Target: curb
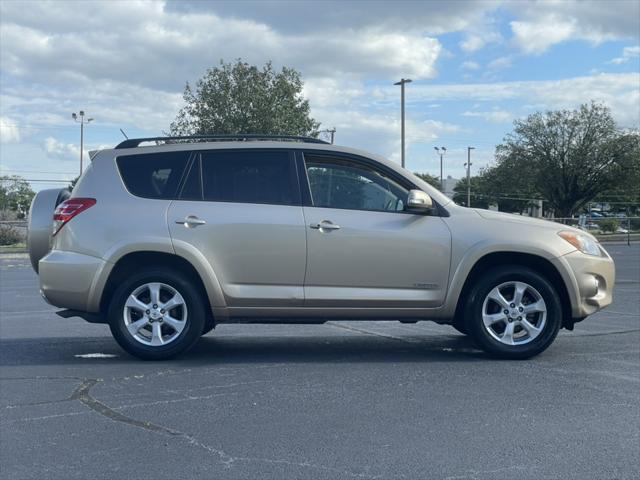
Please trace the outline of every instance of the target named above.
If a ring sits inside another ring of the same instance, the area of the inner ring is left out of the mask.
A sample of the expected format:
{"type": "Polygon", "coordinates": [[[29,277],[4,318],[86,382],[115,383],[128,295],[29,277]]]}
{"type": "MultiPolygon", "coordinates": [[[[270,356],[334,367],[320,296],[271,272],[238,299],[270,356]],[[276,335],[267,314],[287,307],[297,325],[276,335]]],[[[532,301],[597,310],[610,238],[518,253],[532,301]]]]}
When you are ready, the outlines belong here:
{"type": "Polygon", "coordinates": [[[0,259],[28,259],[29,257],[28,253],[19,251],[17,252],[0,252],[0,259]]]}

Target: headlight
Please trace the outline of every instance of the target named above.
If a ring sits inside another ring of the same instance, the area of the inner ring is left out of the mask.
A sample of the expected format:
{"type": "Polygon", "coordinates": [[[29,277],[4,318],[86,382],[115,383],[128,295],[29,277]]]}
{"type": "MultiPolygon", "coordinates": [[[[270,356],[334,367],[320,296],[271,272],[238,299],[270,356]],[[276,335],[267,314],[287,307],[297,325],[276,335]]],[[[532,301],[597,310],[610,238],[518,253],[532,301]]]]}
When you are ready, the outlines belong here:
{"type": "Polygon", "coordinates": [[[595,256],[601,256],[601,251],[598,245],[598,242],[589,236],[572,231],[561,231],[557,234],[576,248],[582,253],[595,256]]]}

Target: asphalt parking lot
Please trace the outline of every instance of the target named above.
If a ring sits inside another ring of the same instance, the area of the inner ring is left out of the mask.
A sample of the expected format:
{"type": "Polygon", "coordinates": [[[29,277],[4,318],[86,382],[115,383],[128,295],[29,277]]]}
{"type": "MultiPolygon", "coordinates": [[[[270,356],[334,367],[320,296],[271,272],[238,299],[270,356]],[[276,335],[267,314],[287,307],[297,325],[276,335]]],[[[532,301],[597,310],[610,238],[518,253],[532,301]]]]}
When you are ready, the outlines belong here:
{"type": "Polygon", "coordinates": [[[89,324],[79,319],[61,319],[39,297],[36,277],[25,258],[0,257],[0,477],[8,479],[189,479],[388,478],[506,479],[519,478],[609,479],[640,478],[640,246],[607,245],[618,266],[614,305],[577,326],[574,332],[563,331],[550,349],[535,359],[519,362],[490,360],[454,329],[425,321],[411,326],[392,322],[331,323],[319,326],[222,326],[204,337],[189,354],[171,362],[141,362],[125,354],[112,339],[106,326],[89,324]]]}

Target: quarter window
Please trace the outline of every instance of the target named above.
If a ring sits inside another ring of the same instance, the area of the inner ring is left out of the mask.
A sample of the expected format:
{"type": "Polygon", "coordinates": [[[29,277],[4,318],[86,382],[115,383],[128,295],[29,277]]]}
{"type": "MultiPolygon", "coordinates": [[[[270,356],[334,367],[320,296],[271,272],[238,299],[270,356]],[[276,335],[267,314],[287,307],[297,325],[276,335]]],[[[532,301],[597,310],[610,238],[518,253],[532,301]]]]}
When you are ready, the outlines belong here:
{"type": "Polygon", "coordinates": [[[128,191],[134,195],[147,198],[158,199],[174,199],[189,158],[191,151],[180,151],[172,152],[141,154],[122,156],[118,157],[116,162],[122,178],[128,191]]]}
{"type": "Polygon", "coordinates": [[[217,151],[202,152],[202,175],[205,200],[224,202],[259,203],[288,205],[299,204],[299,191],[293,162],[288,151],[246,151],[221,150],[217,151]]]}
{"type": "Polygon", "coordinates": [[[408,194],[408,190],[380,172],[366,166],[350,162],[305,155],[305,161],[313,205],[317,207],[380,211],[404,211],[408,194]]]}

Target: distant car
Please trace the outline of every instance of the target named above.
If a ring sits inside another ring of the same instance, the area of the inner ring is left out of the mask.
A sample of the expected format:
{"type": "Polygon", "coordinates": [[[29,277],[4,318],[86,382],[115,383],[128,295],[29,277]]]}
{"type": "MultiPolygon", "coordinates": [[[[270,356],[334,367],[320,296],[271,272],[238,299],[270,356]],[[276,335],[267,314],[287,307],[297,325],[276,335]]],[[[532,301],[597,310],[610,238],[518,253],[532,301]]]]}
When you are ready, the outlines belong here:
{"type": "Polygon", "coordinates": [[[588,222],[587,224],[586,222],[585,229],[588,230],[600,230],[600,228],[597,223],[592,222],[588,222]]]}
{"type": "Polygon", "coordinates": [[[566,225],[509,214],[461,207],[407,170],[377,156],[309,138],[289,137],[272,139],[247,135],[235,137],[133,139],[97,153],[71,193],[58,190],[43,190],[33,200],[30,216],[29,249],[45,300],[64,309],[61,316],[79,316],[93,322],[108,323],[115,338],[125,351],[144,359],[165,359],[186,351],[202,335],[221,323],[321,323],[331,320],[398,320],[408,324],[427,319],[449,324],[472,337],[483,350],[504,358],[527,358],[542,352],[552,343],[561,327],[568,328],[611,303],[614,283],[614,262],[592,235],[566,225]],[[166,142],[162,145],[138,146],[148,140],[166,142]]]}

